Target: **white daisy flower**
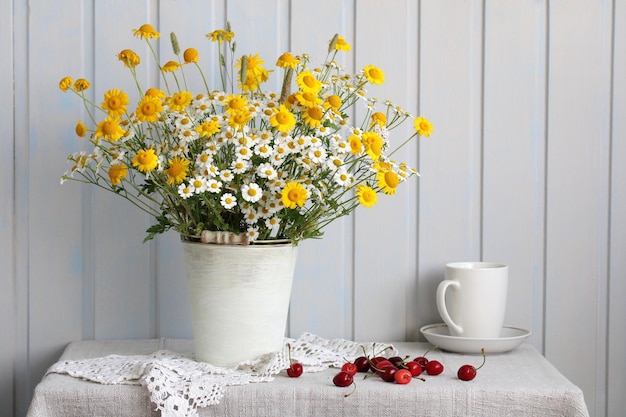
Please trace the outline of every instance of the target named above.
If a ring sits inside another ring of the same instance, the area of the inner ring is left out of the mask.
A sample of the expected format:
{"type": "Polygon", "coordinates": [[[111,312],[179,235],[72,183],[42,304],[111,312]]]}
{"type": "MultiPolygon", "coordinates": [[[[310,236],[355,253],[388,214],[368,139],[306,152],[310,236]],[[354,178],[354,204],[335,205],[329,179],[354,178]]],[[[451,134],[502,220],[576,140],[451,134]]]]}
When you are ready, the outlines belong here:
{"type": "Polygon", "coordinates": [[[258,231],[258,227],[254,226],[252,226],[247,229],[247,233],[246,233],[250,241],[254,241],[258,239],[259,235],[258,231]]]}
{"type": "Polygon", "coordinates": [[[261,163],[257,169],[257,173],[259,177],[269,179],[273,179],[277,177],[277,172],[276,170],[271,164],[267,163],[261,163]]]}
{"type": "Polygon", "coordinates": [[[253,225],[257,223],[259,218],[259,216],[256,210],[249,210],[245,215],[244,219],[247,224],[253,225]]]}
{"type": "Polygon", "coordinates": [[[211,193],[217,193],[221,192],[222,188],[222,182],[211,178],[206,183],[206,191],[207,191],[211,193]]]}
{"type": "Polygon", "coordinates": [[[178,194],[184,199],[186,199],[190,197],[194,194],[195,190],[194,191],[193,185],[189,184],[181,183],[178,188],[178,194]]]}
{"type": "Polygon", "coordinates": [[[205,192],[207,189],[207,181],[201,176],[197,176],[193,178],[193,179],[190,183],[194,188],[195,189],[195,193],[198,194],[205,192]]]}
{"type": "Polygon", "coordinates": [[[265,142],[259,142],[256,147],[255,145],[254,152],[255,154],[264,158],[269,158],[274,150],[272,146],[265,142]]]}
{"type": "Polygon", "coordinates": [[[232,181],[234,177],[234,176],[232,171],[228,169],[224,170],[222,170],[219,174],[220,179],[225,182],[228,183],[232,181]]]}
{"type": "Polygon", "coordinates": [[[314,163],[317,164],[321,164],[325,162],[326,160],[327,155],[326,150],[322,147],[317,147],[310,150],[309,151],[307,155],[310,160],[314,163]]]}
{"type": "Polygon", "coordinates": [[[340,168],[335,174],[333,178],[336,183],[342,186],[346,187],[350,186],[353,182],[354,180],[353,176],[344,168],[340,168]]]}
{"type": "Polygon", "coordinates": [[[253,183],[245,184],[241,187],[241,193],[244,200],[251,203],[255,203],[261,199],[263,193],[261,189],[258,184],[251,182],[253,183]]]}
{"type": "Polygon", "coordinates": [[[227,209],[230,209],[234,207],[237,203],[236,197],[233,194],[229,193],[224,193],[221,197],[220,202],[223,207],[227,209]]]}
{"type": "Polygon", "coordinates": [[[241,174],[245,172],[248,168],[250,166],[250,162],[246,160],[242,159],[235,159],[237,160],[233,161],[232,166],[231,165],[232,171],[236,174],[241,174]]]}
{"type": "Polygon", "coordinates": [[[280,219],[277,217],[266,218],[265,223],[266,227],[270,229],[273,229],[279,226],[280,224],[280,219]]]}

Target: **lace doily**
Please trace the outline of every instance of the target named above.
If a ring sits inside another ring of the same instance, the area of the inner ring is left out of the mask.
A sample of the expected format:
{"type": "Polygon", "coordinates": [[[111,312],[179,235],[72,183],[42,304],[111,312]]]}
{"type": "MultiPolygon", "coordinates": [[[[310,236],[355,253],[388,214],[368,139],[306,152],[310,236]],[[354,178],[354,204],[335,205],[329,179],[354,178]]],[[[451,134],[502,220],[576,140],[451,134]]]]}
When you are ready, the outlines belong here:
{"type": "Polygon", "coordinates": [[[57,362],[48,369],[47,373],[64,374],[102,384],[121,384],[144,385],[149,391],[151,401],[163,417],[197,417],[197,408],[219,403],[225,392],[225,387],[229,386],[272,381],[275,375],[289,366],[287,345],[291,345],[291,357],[302,364],[305,372],[315,372],[322,371],[330,367],[340,367],[346,359],[351,360],[366,353],[370,355],[384,351],[386,355],[393,355],[397,353],[392,345],[380,343],[359,343],[342,339],[325,339],[309,333],[304,333],[297,339],[285,339],[284,350],[260,356],[255,360],[241,363],[230,368],[219,367],[194,360],[192,355],[186,355],[166,350],[161,350],[149,355],[136,355],[132,356],[110,355],[98,358],[57,362]]]}

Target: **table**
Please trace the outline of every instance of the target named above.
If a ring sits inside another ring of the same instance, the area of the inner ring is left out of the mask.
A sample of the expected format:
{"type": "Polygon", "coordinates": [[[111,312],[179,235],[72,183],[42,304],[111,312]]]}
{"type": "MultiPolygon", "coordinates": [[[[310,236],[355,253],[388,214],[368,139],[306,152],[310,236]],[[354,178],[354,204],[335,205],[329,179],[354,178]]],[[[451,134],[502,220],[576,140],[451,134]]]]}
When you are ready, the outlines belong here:
{"type": "MultiPolygon", "coordinates": [[[[456,372],[461,365],[468,363],[478,366],[482,360],[481,355],[466,355],[434,350],[427,355],[430,360],[438,360],[446,366],[444,372],[437,376],[422,375],[425,381],[415,379],[407,385],[388,383],[374,376],[364,380],[361,374],[357,374],[355,391],[347,397],[343,395],[353,389],[333,386],[332,378],[339,370],[332,368],[318,373],[306,373],[298,378],[289,378],[284,371],[277,375],[274,381],[227,387],[225,395],[219,404],[199,409],[198,415],[231,417],[240,416],[329,416],[435,416],[439,417],[456,416],[572,416],[589,417],[582,391],[568,380],[531,345],[523,344],[512,352],[488,355],[484,366],[473,381],[465,382],[457,379],[456,372]]],[[[85,381],[61,374],[47,374],[36,388],[27,417],[61,417],[108,416],[121,417],[158,416],[150,402],[146,387],[134,385],[105,385],[85,381]]],[[[72,360],[101,357],[111,354],[128,355],[142,355],[165,349],[183,353],[192,351],[192,341],[177,339],[151,339],[147,340],[101,341],[80,341],[70,343],[59,360],[72,360]]],[[[426,343],[393,343],[401,355],[420,356],[431,346],[426,343]]]]}

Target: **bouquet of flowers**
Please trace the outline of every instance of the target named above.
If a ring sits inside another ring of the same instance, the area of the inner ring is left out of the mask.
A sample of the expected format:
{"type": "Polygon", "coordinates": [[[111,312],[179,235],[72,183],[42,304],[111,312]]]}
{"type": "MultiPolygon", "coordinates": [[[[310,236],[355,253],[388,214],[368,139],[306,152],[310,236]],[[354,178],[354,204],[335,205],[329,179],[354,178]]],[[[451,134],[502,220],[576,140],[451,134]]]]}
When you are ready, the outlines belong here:
{"type": "Polygon", "coordinates": [[[170,36],[176,60],[160,64],[154,46],[161,34],[146,23],[134,31],[135,36],[146,41],[160,69],[163,89],[142,87],[135,72],[142,59],[130,49],[122,50],[117,56],[135,79],[138,95],[136,108],[129,107],[130,99],[126,92],[115,88],[106,91],[100,104],[90,101],[84,93],[91,85],[84,79],[63,78],[59,85],[62,91],[75,93],[84,103],[91,127],[79,120],[75,128],[77,136],[87,138],[94,148],[89,152],[78,152],[67,156],[71,167],[61,178],[61,183],[71,180],[92,184],[116,193],[152,216],[154,220],[144,241],[173,228],[186,240],[226,233],[246,243],[258,240],[290,239],[294,244],[303,239],[321,237],[324,227],[336,219],[349,214],[358,206],[372,207],[380,194],[393,195],[400,183],[417,174],[416,170],[391,158],[397,149],[418,136],[429,136],[434,128],[426,118],[414,117],[389,101],[381,102],[367,98],[365,86],[382,84],[385,75],[380,68],[369,64],[356,74],[347,74],[335,60],[336,54],[352,49],[341,36],[335,35],[329,43],[327,58],[321,66],[311,67],[309,55],[284,53],[276,61],[276,70],[283,78],[281,92],[264,91],[263,86],[271,73],[258,55],[244,55],[236,59],[236,45],[230,26],[205,35],[217,45],[221,90],[209,87],[199,64],[199,52],[192,47],[181,52],[174,34],[170,36]],[[414,122],[414,133],[393,149],[390,144],[390,132],[408,119],[414,122]],[[198,70],[204,81],[204,91],[193,93],[186,89],[185,72],[198,70]],[[353,107],[360,102],[365,105],[361,122],[350,123],[353,107]]]}

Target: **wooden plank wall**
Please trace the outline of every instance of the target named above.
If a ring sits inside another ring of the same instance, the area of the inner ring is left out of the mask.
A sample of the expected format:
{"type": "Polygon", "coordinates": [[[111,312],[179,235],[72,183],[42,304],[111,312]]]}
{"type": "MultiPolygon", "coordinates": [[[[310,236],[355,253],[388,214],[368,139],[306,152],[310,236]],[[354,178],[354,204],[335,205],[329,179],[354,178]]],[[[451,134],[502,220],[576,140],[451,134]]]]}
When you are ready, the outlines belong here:
{"type": "MultiPolygon", "coordinates": [[[[132,78],[114,56],[127,47],[143,56],[138,76],[146,85],[160,82],[146,45],[132,36],[131,30],[149,21],[164,35],[157,51],[164,61],[172,58],[168,35],[175,30],[181,45],[200,49],[203,68],[215,68],[214,48],[203,36],[230,21],[237,36],[239,53],[260,53],[269,68],[281,52],[308,53],[318,62],[324,58],[328,39],[339,32],[354,46],[339,62],[352,72],[373,63],[385,70],[387,83],[369,89],[372,96],[391,99],[413,113],[427,115],[435,125],[435,136],[405,148],[400,158],[419,167],[423,176],[373,208],[333,223],[323,239],[303,242],[294,283],[288,333],[295,338],[303,331],[358,340],[418,340],[421,326],[439,321],[433,297],[446,261],[486,259],[510,264],[510,289],[506,322],[534,331],[529,341],[583,391],[592,416],[620,416],[626,408],[626,324],[626,256],[626,0],[319,0],[313,3],[299,0],[64,0],[62,4],[45,0],[0,1],[0,85],[5,104],[0,107],[0,403],[0,416],[25,416],[34,387],[68,342],[79,339],[111,338],[191,337],[190,313],[178,237],[171,233],[145,245],[140,243],[150,219],[110,194],[73,183],[59,186],[67,154],[86,148],[72,133],[75,121],[86,116],[75,98],[58,90],[57,83],[65,75],[88,78],[94,86],[88,93],[97,102],[110,87],[134,91],[132,78]]],[[[218,74],[209,71],[209,82],[216,83],[218,74]]]]}

